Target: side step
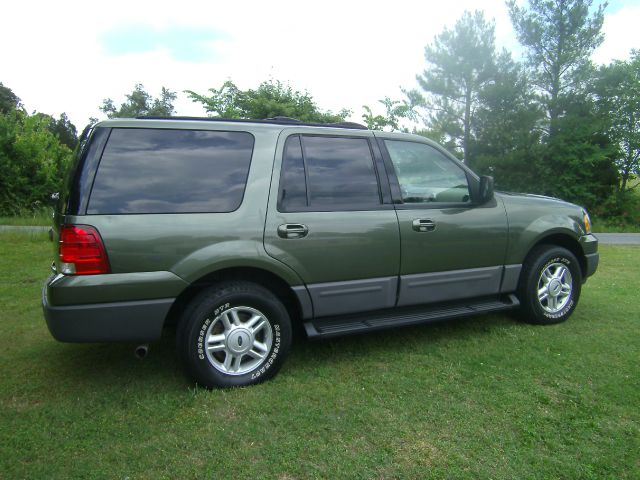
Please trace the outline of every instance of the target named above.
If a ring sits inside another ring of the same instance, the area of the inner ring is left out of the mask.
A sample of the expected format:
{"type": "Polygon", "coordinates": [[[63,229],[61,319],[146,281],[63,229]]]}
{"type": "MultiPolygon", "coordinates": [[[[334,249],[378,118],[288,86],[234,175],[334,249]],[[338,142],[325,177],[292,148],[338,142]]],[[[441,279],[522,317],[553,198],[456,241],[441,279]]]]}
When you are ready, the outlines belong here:
{"type": "Polygon", "coordinates": [[[470,300],[464,303],[431,305],[414,307],[406,307],[379,311],[313,319],[304,323],[305,329],[309,338],[327,338],[390,328],[413,325],[479,314],[513,309],[519,306],[519,302],[514,294],[510,294],[503,298],[478,299],[470,300]]]}

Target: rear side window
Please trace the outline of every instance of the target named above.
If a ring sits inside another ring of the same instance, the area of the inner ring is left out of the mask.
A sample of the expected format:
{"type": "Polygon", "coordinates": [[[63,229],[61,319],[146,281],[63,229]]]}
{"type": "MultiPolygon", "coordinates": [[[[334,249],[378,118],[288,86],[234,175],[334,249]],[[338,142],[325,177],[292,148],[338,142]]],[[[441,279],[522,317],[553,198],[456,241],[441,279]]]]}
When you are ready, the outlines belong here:
{"type": "Polygon", "coordinates": [[[379,206],[381,202],[378,180],[368,139],[364,138],[320,136],[302,136],[289,137],[285,148],[280,193],[280,210],[285,211],[308,210],[344,210],[367,209],[379,206]]]}
{"type": "Polygon", "coordinates": [[[240,207],[244,193],[253,149],[254,139],[251,134],[244,132],[144,129],[113,129],[106,146],[99,165],[86,213],[95,214],[173,213],[229,212],[240,207]]]}
{"type": "Polygon", "coordinates": [[[282,169],[282,183],[280,195],[281,204],[283,211],[294,211],[307,207],[307,193],[305,172],[300,137],[296,135],[288,138],[284,150],[282,169]]]}

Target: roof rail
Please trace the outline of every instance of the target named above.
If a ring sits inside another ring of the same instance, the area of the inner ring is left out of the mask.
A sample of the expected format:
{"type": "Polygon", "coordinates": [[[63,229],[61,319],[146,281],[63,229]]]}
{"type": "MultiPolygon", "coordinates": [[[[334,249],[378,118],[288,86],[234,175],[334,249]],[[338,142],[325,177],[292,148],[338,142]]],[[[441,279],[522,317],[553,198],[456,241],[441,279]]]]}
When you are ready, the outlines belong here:
{"type": "Polygon", "coordinates": [[[280,116],[264,119],[229,119],[218,117],[203,117],[181,116],[137,116],[136,119],[151,120],[167,120],[190,121],[234,122],[235,123],[253,123],[268,124],[289,125],[310,126],[319,127],[338,128],[367,130],[367,127],[361,124],[353,122],[323,123],[304,122],[290,117],[280,116]]]}

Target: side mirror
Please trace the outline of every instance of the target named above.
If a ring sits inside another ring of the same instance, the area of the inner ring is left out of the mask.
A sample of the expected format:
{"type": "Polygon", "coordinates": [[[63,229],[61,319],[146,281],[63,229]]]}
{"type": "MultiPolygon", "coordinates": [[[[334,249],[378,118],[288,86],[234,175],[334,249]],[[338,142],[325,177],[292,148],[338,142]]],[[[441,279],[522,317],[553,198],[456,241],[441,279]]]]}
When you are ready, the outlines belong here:
{"type": "Polygon", "coordinates": [[[481,204],[485,203],[494,198],[494,181],[493,177],[489,176],[480,176],[479,193],[479,200],[481,204]]]}

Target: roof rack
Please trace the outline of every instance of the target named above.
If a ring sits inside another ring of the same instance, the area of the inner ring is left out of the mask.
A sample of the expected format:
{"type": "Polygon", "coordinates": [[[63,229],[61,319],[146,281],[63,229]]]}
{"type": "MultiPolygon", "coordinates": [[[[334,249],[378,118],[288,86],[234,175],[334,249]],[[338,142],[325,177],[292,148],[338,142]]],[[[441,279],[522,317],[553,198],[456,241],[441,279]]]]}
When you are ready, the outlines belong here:
{"type": "Polygon", "coordinates": [[[229,122],[240,123],[254,123],[267,124],[290,125],[337,128],[354,129],[367,130],[367,127],[361,124],[353,122],[322,123],[304,122],[291,117],[280,116],[264,119],[227,119],[219,117],[202,117],[180,116],[137,116],[136,119],[155,120],[172,120],[195,121],[229,122]]]}

